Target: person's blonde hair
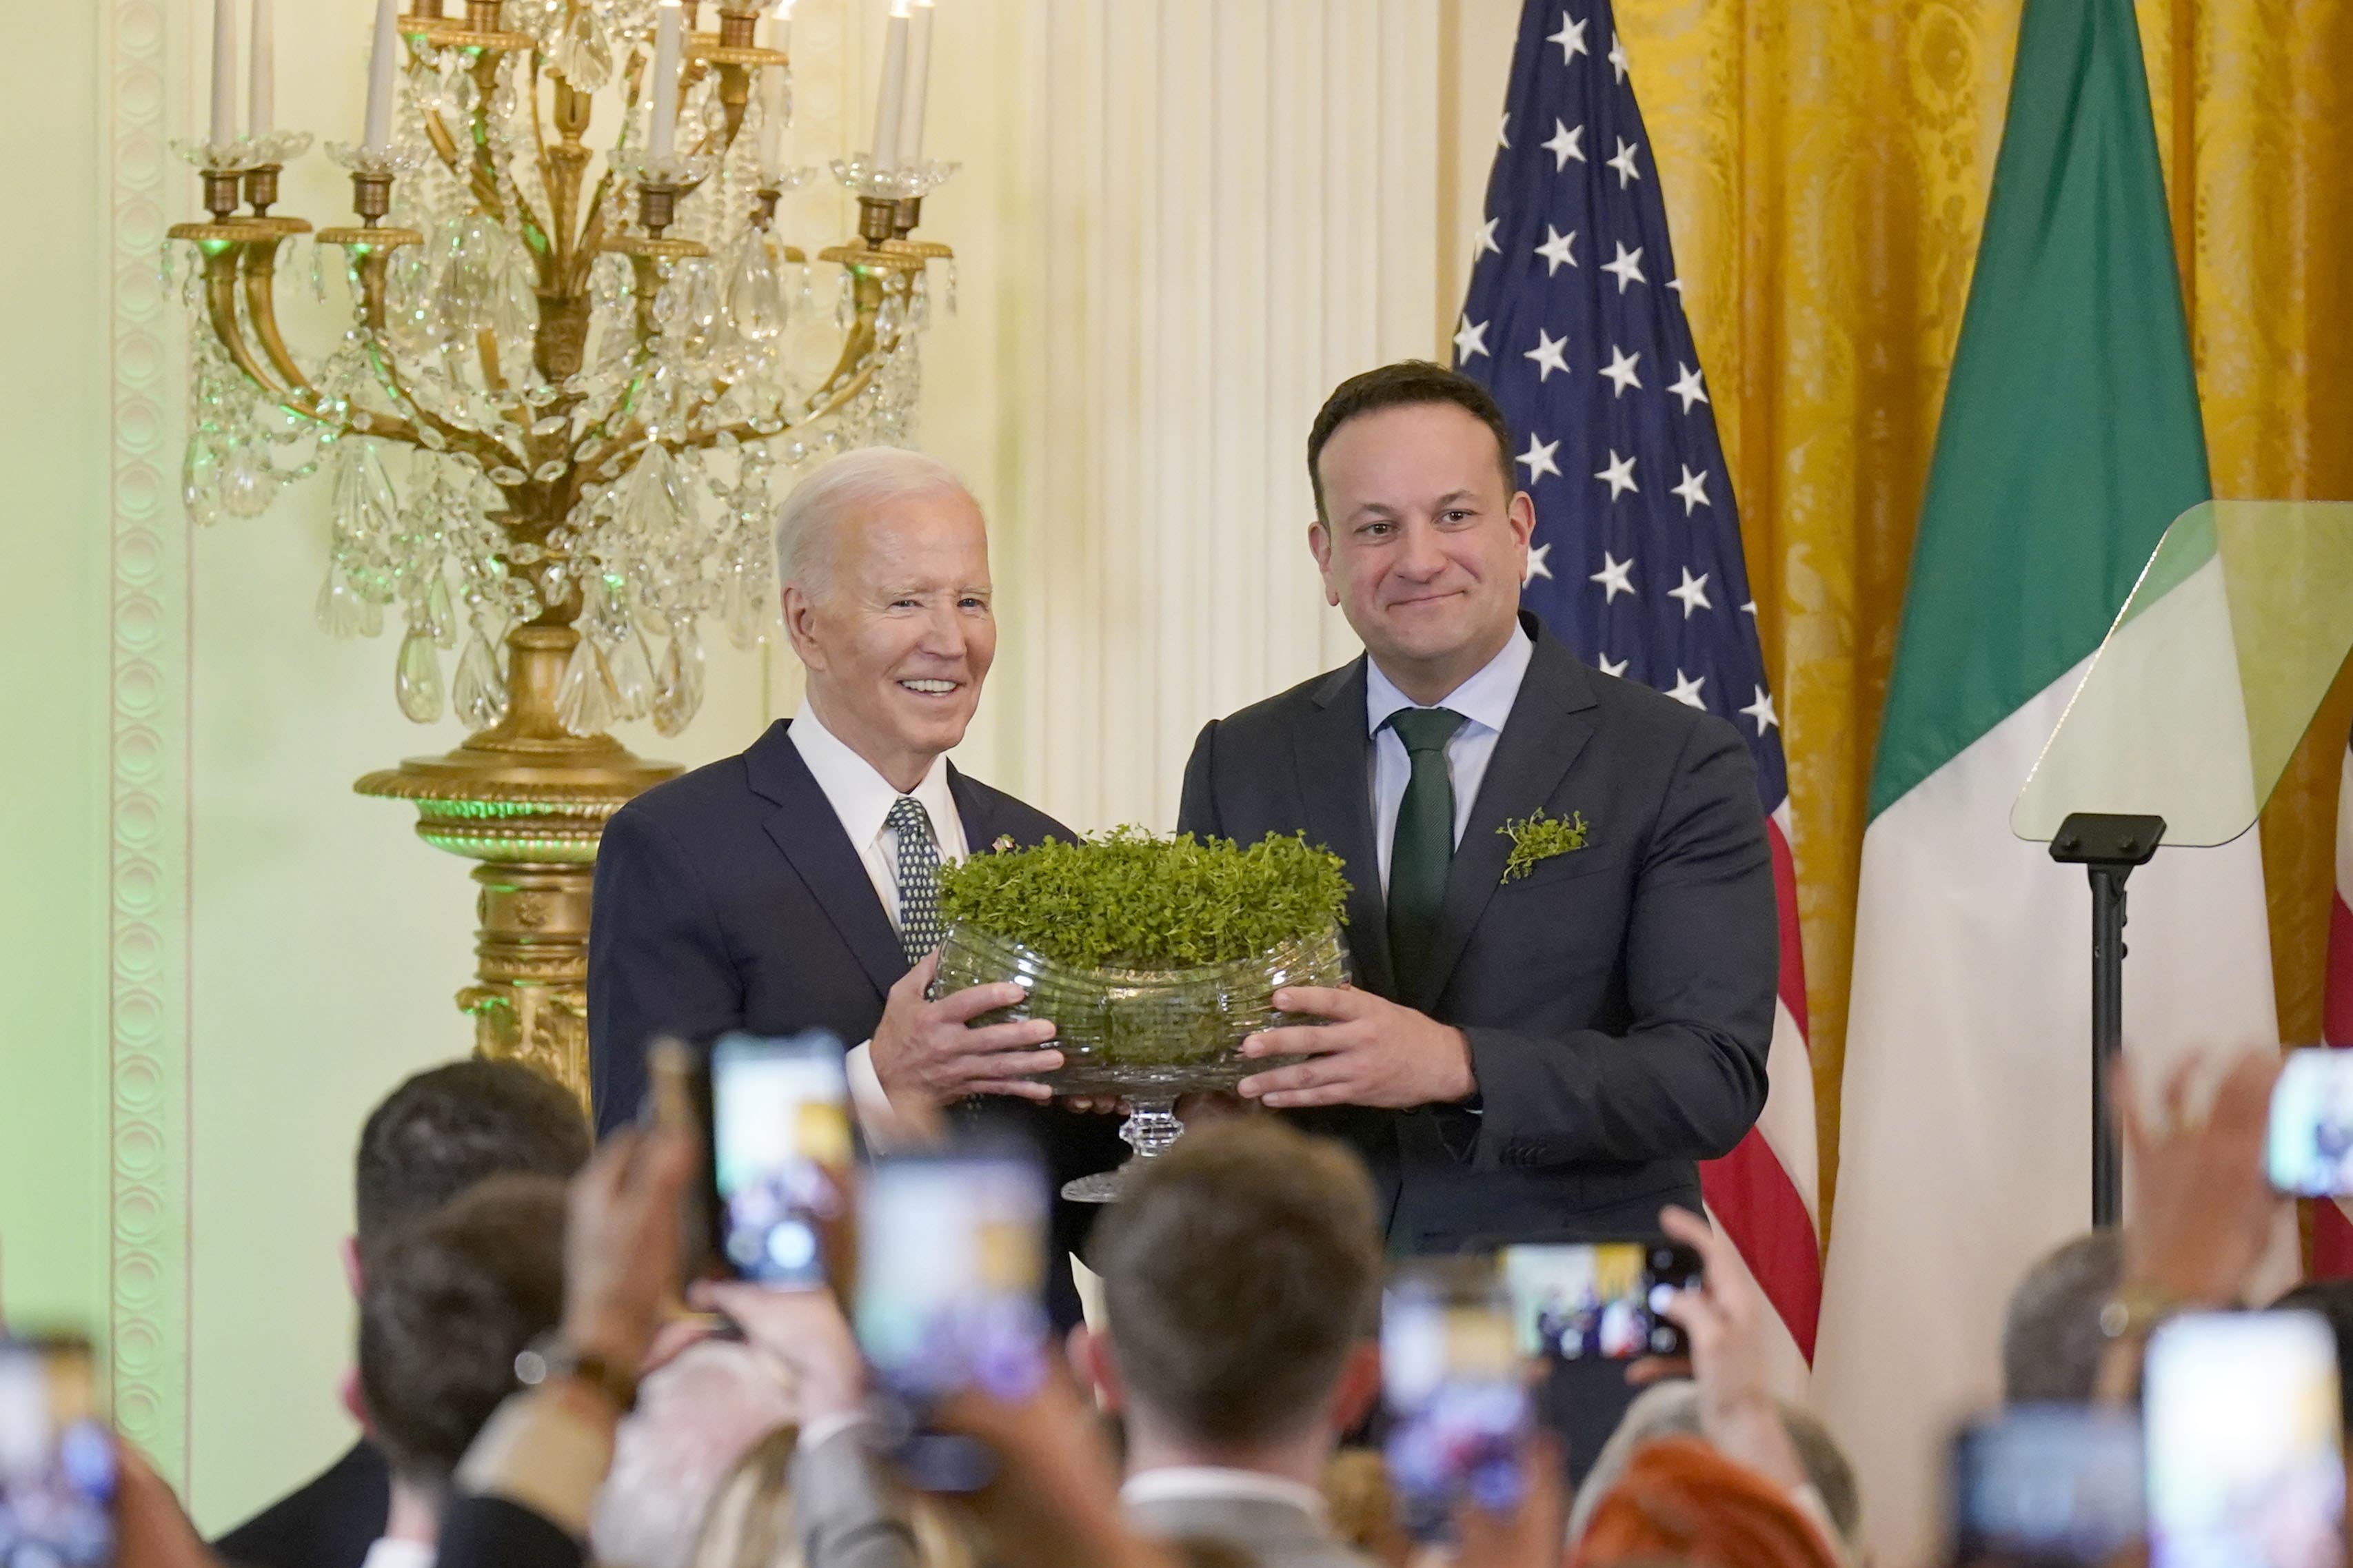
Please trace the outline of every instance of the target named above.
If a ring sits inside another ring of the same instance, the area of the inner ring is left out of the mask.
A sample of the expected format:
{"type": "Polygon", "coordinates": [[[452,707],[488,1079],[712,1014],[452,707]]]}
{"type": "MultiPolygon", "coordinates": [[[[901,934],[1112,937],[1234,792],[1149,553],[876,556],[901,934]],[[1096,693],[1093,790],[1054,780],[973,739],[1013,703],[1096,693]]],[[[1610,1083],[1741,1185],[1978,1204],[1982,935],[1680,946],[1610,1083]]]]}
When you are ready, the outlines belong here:
{"type": "MultiPolygon", "coordinates": [[[[746,1451],[719,1485],[688,1560],[688,1568],[807,1568],[800,1552],[790,1479],[793,1458],[799,1442],[799,1428],[786,1426],[774,1432],[746,1451]]],[[[978,1568],[978,1558],[965,1537],[929,1497],[907,1492],[902,1497],[920,1568],[978,1568]]]]}

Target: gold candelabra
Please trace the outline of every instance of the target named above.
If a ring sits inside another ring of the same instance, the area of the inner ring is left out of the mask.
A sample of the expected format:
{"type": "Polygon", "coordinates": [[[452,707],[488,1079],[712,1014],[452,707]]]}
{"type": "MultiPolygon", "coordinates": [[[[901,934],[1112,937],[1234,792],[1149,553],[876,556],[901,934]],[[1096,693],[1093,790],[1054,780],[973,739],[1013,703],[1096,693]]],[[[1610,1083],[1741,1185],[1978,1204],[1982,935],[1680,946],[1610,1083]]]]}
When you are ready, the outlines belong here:
{"type": "Polygon", "coordinates": [[[715,33],[698,26],[699,0],[649,10],[643,0],[463,0],[463,16],[446,16],[444,0],[413,0],[410,13],[379,22],[377,79],[388,100],[363,145],[329,149],[350,170],[357,223],[318,232],[317,250],[340,255],[353,312],[343,343],[306,372],[280,331],[276,290],[283,259],[310,225],[275,214],[282,163],[310,141],[279,132],[184,147],[200,173],[208,220],[174,226],[193,331],[187,502],[200,520],[259,514],[279,489],[328,464],[334,469],[334,550],[316,612],[331,634],[373,635],[393,609],[405,622],[394,683],[404,713],[427,722],[444,711],[441,658],[468,632],[448,693],[472,732],[456,750],[363,776],[358,793],[413,803],[425,842],[476,862],[479,972],[457,1001],[474,1019],[478,1052],[522,1059],[586,1095],[586,982],[592,865],[604,823],[628,798],[679,770],[636,756],[604,731],[615,718],[648,716],[668,735],[691,721],[702,693],[701,619],[715,612],[747,647],[773,615],[770,523],[776,492],[797,464],[844,446],[910,438],[932,262],[953,263],[946,247],[912,239],[923,199],[955,165],[860,154],[832,167],[860,201],[858,237],[818,254],[840,268],[829,365],[804,381],[792,364],[812,314],[806,257],[776,236],[778,199],[814,172],[779,167],[780,132],[789,118],[788,54],[758,44],[761,0],[721,0],[715,33]],[[605,87],[619,103],[619,132],[592,184],[591,110],[605,87]]]}

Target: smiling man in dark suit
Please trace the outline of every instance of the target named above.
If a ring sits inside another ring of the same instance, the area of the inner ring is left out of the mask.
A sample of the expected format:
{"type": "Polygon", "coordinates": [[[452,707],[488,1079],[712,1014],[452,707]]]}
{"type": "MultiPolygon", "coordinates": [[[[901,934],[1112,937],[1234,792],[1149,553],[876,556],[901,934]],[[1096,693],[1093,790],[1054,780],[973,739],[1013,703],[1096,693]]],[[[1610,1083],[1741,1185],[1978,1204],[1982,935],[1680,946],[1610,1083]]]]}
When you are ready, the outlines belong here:
{"type": "Polygon", "coordinates": [[[1285,992],[1276,1004],[1326,1022],[1266,1031],[1248,1050],[1308,1058],[1244,1079],[1240,1093],[1354,1142],[1383,1185],[1393,1251],[1446,1251],[1497,1242],[1652,1234],[1663,1205],[1700,1207],[1696,1161],[1728,1152],[1763,1108],[1778,951],[1769,854],[1748,755],[1732,726],[1641,686],[1591,670],[1517,608],[1535,511],[1514,484],[1510,436],[1492,398],[1472,381],[1431,363],[1407,361],[1344,382],[1316,417],[1307,449],[1318,510],[1308,535],[1327,593],[1366,646],[1367,657],[1205,727],[1187,768],[1180,826],[1241,841],[1301,830],[1346,860],[1354,986],[1285,992]],[[1517,824],[1540,815],[1557,850],[1506,878],[1517,824]]]}
{"type": "MultiPolygon", "coordinates": [[[[665,1033],[701,1042],[734,1028],[772,1035],[821,1027],[851,1043],[849,1083],[870,1142],[883,1142],[950,1103],[981,1096],[1044,1147],[1059,1180],[1111,1167],[1120,1151],[1110,1119],[1058,1109],[1032,1075],[1060,1065],[1048,1021],[969,1026],[971,1020],[1021,996],[1014,985],[976,986],[933,1002],[924,994],[936,965],[938,866],[1005,839],[1025,846],[1073,834],[1041,813],[956,771],[945,761],[974,714],[997,646],[986,528],[978,505],[949,468],[913,452],[875,447],[830,458],[788,496],[776,528],[784,624],[807,676],[800,715],[774,724],[744,752],[658,786],[625,805],[606,827],[596,864],[588,985],[592,1095],[600,1132],[631,1121],[646,1089],[645,1046],[665,1033]]],[[[1075,1251],[1086,1215],[1067,1204],[1058,1211],[1058,1242],[1075,1251]]],[[[1056,1316],[1076,1318],[1066,1269],[1056,1269],[1056,1316]]]]}

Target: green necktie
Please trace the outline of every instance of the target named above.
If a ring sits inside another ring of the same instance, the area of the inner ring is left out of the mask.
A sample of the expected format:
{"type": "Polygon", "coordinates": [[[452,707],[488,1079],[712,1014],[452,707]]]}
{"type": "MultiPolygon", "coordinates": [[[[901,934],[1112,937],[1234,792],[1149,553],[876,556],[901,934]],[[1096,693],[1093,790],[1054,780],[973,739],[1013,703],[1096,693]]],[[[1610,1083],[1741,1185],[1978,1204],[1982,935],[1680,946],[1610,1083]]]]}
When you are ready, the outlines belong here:
{"type": "Polygon", "coordinates": [[[1418,995],[1421,970],[1437,933],[1453,851],[1455,801],[1444,748],[1466,719],[1451,710],[1408,708],[1397,710],[1388,721],[1409,752],[1410,773],[1395,826],[1389,868],[1388,921],[1393,969],[1402,995],[1418,995]]]}

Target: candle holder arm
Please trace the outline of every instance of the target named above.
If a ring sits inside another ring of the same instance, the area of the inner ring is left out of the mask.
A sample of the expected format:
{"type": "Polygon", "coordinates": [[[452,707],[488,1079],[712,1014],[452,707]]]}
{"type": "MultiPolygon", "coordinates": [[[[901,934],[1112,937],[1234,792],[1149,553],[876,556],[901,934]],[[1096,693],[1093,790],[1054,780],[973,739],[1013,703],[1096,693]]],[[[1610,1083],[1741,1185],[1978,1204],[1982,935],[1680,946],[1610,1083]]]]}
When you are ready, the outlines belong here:
{"type": "Polygon", "coordinates": [[[269,363],[282,379],[288,397],[299,393],[315,408],[318,399],[316,388],[294,359],[284,340],[275,315],[274,281],[280,239],[250,241],[245,247],[240,266],[248,321],[269,363]]]}

